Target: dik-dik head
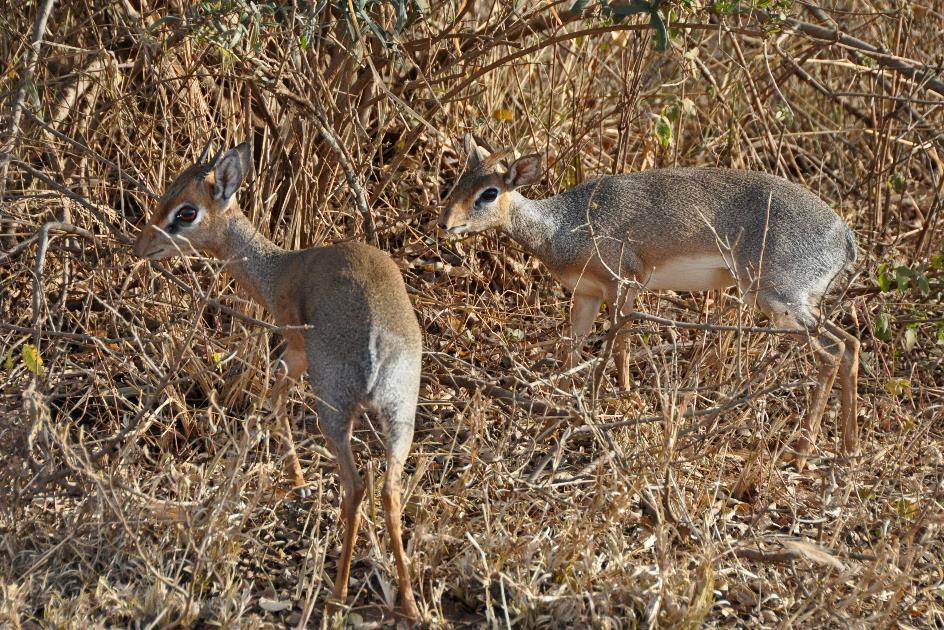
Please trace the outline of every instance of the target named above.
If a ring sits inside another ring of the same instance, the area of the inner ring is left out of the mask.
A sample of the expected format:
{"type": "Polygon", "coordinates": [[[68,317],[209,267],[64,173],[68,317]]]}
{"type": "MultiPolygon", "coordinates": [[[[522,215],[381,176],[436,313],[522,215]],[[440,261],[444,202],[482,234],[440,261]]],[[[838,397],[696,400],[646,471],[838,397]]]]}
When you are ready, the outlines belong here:
{"type": "Polygon", "coordinates": [[[243,143],[222,154],[218,153],[212,160],[207,160],[209,144],[195,163],[179,174],[166,190],[146,226],[142,229],[134,248],[135,255],[156,261],[180,254],[203,252],[219,256],[223,228],[231,213],[239,211],[233,202],[235,192],[251,168],[251,155],[248,143],[243,143]]]}
{"type": "Polygon", "coordinates": [[[467,158],[466,170],[461,176],[446,201],[438,222],[440,228],[454,234],[474,233],[506,225],[510,211],[509,194],[520,187],[539,182],[542,172],[542,158],[536,154],[527,155],[518,159],[506,167],[503,161],[510,151],[501,151],[491,154],[477,145],[471,135],[466,135],[464,142],[467,158]]]}

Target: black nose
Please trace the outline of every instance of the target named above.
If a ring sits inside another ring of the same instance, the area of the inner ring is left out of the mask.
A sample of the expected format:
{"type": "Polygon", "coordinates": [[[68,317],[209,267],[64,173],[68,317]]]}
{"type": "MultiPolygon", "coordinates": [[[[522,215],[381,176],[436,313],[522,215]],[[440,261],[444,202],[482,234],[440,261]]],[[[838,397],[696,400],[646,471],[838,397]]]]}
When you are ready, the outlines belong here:
{"type": "Polygon", "coordinates": [[[444,221],[440,220],[437,224],[440,229],[445,230],[447,229],[446,223],[444,221]]]}

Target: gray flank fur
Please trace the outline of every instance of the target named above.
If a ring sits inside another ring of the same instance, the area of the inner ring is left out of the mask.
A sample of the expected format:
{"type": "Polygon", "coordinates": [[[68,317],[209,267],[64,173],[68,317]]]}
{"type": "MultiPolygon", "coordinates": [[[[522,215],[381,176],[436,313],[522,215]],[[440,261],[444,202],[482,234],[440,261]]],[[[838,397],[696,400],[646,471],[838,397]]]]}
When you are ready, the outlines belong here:
{"type": "Polygon", "coordinates": [[[812,282],[837,275],[856,259],[854,234],[829,206],[809,190],[774,175],[752,171],[695,167],[659,169],[599,178],[581,184],[554,197],[525,202],[531,211],[541,212],[557,226],[553,235],[544,234],[543,226],[519,225],[510,230],[512,236],[553,268],[565,267],[593,250],[590,223],[599,251],[626,272],[639,273],[676,255],[712,254],[730,249],[740,277],[755,278],[760,268],[761,284],[787,296],[799,297],[813,289],[812,282]]]}

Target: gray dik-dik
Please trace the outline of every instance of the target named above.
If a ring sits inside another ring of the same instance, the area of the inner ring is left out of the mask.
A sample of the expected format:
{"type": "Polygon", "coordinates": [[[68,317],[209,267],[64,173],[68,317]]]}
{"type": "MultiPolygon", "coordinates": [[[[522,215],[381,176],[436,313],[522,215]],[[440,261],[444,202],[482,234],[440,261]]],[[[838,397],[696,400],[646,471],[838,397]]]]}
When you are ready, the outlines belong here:
{"type": "MultiPolygon", "coordinates": [[[[542,158],[530,154],[508,163],[508,150],[490,154],[466,136],[467,167],[449,194],[439,219],[440,227],[455,235],[498,229],[542,261],[573,294],[571,312],[572,364],[604,301],[612,314],[631,312],[639,290],[701,291],[737,286],[744,301],[759,308],[775,327],[798,330],[795,336],[811,344],[818,368],[811,405],[802,423],[794,461],[802,469],[815,441],[831,388],[838,373],[841,390],[842,445],[847,454],[857,448],[857,378],[859,342],[854,336],[821,317],[821,301],[837,279],[857,258],[855,236],[843,220],[821,199],[808,190],[782,178],[759,172],[718,168],[669,168],[602,177],[576,186],[550,198],[531,200],[516,190],[541,180],[542,158]]],[[[627,339],[623,335],[614,346],[620,387],[630,387],[627,339]]]]}
{"type": "MultiPolygon", "coordinates": [[[[374,414],[384,427],[387,468],[382,493],[387,528],[399,583],[399,613],[412,620],[419,617],[401,537],[401,476],[412,442],[420,378],[422,346],[421,330],[397,266],[387,254],[371,246],[354,242],[287,252],[262,236],[235,204],[235,192],[252,167],[249,146],[244,143],[208,161],[206,148],[196,163],[182,172],[166,190],[135,244],[136,255],[152,260],[201,252],[226,261],[225,270],[235,278],[239,287],[265,306],[281,328],[287,345],[283,358],[285,373],[271,391],[271,402],[279,412],[288,389],[306,370],[316,395],[319,425],[338,462],[342,484],[341,514],[345,527],[331,605],[344,604],[347,595],[351,558],[359,524],[359,509],[366,487],[357,470],[351,446],[352,423],[364,411],[374,414]]],[[[286,414],[281,419],[288,474],[297,487],[305,484],[296,454],[286,414]]]]}

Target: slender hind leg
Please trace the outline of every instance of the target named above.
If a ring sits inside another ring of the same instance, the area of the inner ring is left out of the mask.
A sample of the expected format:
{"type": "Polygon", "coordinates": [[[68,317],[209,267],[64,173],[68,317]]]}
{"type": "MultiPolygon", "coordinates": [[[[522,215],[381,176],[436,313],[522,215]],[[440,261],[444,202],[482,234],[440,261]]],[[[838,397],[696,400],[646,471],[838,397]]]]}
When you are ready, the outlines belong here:
{"type": "Polygon", "coordinates": [[[854,454],[858,447],[858,408],[857,383],[859,362],[858,358],[860,343],[856,337],[833,323],[828,322],[824,325],[828,331],[843,341],[845,349],[840,362],[838,375],[840,381],[841,391],[842,433],[843,451],[847,454],[854,454]]]}
{"type": "Polygon", "coordinates": [[[354,411],[343,412],[330,408],[326,403],[319,403],[319,421],[329,445],[337,457],[342,484],[341,513],[344,529],[341,556],[338,561],[338,567],[331,599],[335,605],[343,605],[347,598],[351,561],[360,523],[359,507],[365,492],[365,485],[357,470],[350,442],[354,411]]]}
{"type": "Polygon", "coordinates": [[[420,619],[412,588],[409,563],[404,550],[401,531],[402,519],[401,499],[402,487],[401,483],[404,464],[412,444],[413,432],[413,416],[415,404],[408,406],[412,408],[399,414],[389,414],[392,420],[387,423],[387,470],[382,492],[382,500],[385,511],[386,524],[392,552],[395,560],[399,587],[398,610],[401,615],[412,620],[420,619]],[[397,420],[397,415],[404,420],[397,420]]]}
{"type": "Polygon", "coordinates": [[[285,403],[285,398],[291,386],[300,378],[307,368],[307,359],[303,344],[288,338],[289,345],[282,358],[286,366],[286,370],[273,387],[270,393],[268,401],[271,409],[279,415],[279,421],[278,431],[282,445],[283,474],[296,490],[303,496],[307,495],[306,483],[293,441],[291,424],[289,420],[285,403]]]}

